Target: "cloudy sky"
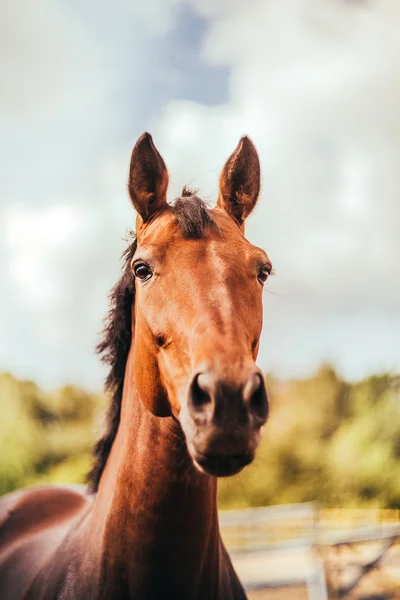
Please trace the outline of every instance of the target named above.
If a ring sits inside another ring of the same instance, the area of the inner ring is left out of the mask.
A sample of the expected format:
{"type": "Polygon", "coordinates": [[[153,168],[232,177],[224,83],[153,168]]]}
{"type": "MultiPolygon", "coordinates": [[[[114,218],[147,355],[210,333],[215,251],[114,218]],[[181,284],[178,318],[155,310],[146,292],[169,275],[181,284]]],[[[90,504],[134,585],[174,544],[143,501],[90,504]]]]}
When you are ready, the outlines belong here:
{"type": "Polygon", "coordinates": [[[400,369],[400,3],[396,0],[150,0],[143,2],[132,0],[15,0],[1,3],[0,14],[0,187],[0,370],[8,370],[21,377],[33,378],[48,387],[68,381],[100,389],[104,372],[93,351],[107,306],[106,293],[119,276],[119,258],[125,233],[133,225],[133,212],[126,194],[127,168],[133,143],[144,130],[150,131],[171,172],[169,196],[174,199],[185,182],[198,189],[202,197],[215,201],[219,171],[243,132],[252,136],[262,160],[263,188],[260,202],[247,227],[248,238],[268,251],[277,272],[265,291],[265,322],[259,365],[281,376],[306,375],[324,361],[333,362],[344,376],[353,379],[383,369],[400,369]]]}

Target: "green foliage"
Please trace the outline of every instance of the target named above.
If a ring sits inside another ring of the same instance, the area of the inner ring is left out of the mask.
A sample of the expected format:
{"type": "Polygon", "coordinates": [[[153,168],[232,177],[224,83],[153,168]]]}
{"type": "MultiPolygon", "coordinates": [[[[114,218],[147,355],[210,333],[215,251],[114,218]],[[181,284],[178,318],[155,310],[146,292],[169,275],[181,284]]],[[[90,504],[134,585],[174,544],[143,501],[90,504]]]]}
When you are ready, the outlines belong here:
{"type": "Polygon", "coordinates": [[[400,377],[391,375],[373,376],[355,384],[346,383],[340,379],[331,367],[324,365],[314,377],[299,381],[280,382],[271,378],[266,379],[271,399],[271,417],[265,428],[264,436],[256,461],[234,480],[222,480],[219,487],[220,505],[227,507],[237,506],[239,497],[242,507],[273,503],[299,502],[315,500],[326,506],[376,506],[400,508],[400,486],[399,467],[400,445],[400,377]]]}
{"type": "MultiPolygon", "coordinates": [[[[326,364],[311,378],[283,382],[267,376],[267,384],[271,400],[271,415],[255,462],[237,477],[221,480],[219,487],[220,507],[234,507],[316,500],[327,506],[365,506],[400,507],[399,459],[400,455],[400,377],[391,375],[373,376],[353,385],[344,381],[326,364]]],[[[44,392],[32,382],[18,381],[7,373],[0,376],[0,494],[27,485],[47,483],[83,483],[90,464],[90,451],[103,416],[106,400],[105,396],[93,394],[73,386],[66,386],[52,393],[44,392]]]]}
{"type": "Polygon", "coordinates": [[[8,374],[2,374],[0,378],[0,409],[1,413],[0,428],[0,494],[5,493],[29,484],[50,482],[54,483],[83,482],[90,463],[90,453],[94,438],[94,423],[99,421],[98,416],[104,405],[104,396],[92,394],[72,386],[66,386],[53,393],[44,393],[33,382],[19,381],[8,374]]]}

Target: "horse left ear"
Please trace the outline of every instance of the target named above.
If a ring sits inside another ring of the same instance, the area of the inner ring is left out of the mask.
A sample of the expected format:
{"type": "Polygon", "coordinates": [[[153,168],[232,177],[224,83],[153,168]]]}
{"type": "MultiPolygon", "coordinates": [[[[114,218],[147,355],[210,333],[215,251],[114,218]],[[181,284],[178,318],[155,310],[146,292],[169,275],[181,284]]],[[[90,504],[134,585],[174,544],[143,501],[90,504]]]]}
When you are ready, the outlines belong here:
{"type": "Polygon", "coordinates": [[[227,161],[222,171],[220,178],[220,189],[217,205],[225,210],[242,226],[244,221],[251,212],[256,204],[260,190],[260,164],[257,151],[253,143],[247,136],[243,136],[235,150],[227,161]]]}
{"type": "Polygon", "coordinates": [[[168,184],[168,172],[163,159],[154,145],[151,135],[146,131],[138,140],[133,148],[130,165],[128,188],[131,200],[135,208],[144,222],[149,221],[153,215],[163,209],[167,204],[166,195],[168,184]]]}

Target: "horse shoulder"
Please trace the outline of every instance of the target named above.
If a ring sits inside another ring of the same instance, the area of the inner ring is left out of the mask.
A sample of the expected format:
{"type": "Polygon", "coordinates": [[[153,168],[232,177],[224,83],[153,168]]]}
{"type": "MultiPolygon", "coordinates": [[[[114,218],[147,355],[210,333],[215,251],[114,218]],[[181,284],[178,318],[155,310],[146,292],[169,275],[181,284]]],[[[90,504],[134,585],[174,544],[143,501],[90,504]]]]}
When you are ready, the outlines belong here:
{"type": "Polygon", "coordinates": [[[18,600],[24,596],[25,592],[41,568],[61,543],[72,527],[86,511],[91,502],[90,496],[85,495],[83,487],[77,486],[64,487],[52,486],[44,486],[17,491],[0,499],[0,588],[4,594],[3,599],[18,600]]]}

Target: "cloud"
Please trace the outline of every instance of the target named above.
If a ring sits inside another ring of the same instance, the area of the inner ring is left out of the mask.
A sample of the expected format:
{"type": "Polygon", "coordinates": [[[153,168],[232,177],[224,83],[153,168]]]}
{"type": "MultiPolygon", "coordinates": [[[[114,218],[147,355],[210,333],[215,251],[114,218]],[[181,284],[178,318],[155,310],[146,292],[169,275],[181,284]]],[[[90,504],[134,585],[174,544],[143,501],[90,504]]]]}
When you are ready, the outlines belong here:
{"type": "Polygon", "coordinates": [[[84,106],[88,109],[101,90],[91,84],[90,78],[81,77],[86,72],[91,72],[93,78],[105,78],[99,68],[96,47],[86,34],[83,26],[66,4],[49,0],[42,0],[32,3],[20,0],[2,5],[0,23],[2,83],[1,107],[3,120],[18,117],[19,122],[50,120],[65,112],[76,114],[84,106]],[[97,66],[96,71],[92,70],[93,65],[97,66]]]}
{"type": "Polygon", "coordinates": [[[400,307],[398,165],[400,145],[399,6],[396,0],[362,4],[327,0],[278,0],[262,1],[150,0],[146,3],[91,1],[78,5],[61,0],[17,1],[2,8],[0,41],[5,90],[0,99],[2,134],[0,145],[1,192],[0,205],[1,312],[7,316],[0,324],[0,366],[50,385],[69,380],[100,388],[102,374],[93,350],[106,308],[106,292],[117,278],[124,234],[133,224],[133,212],[126,195],[126,177],[132,143],[143,130],[150,130],[171,171],[170,198],[177,196],[184,183],[200,189],[201,196],[215,201],[220,169],[244,132],[250,134],[259,149],[263,171],[263,191],[257,211],[248,221],[248,238],[268,251],[278,272],[265,295],[265,326],[259,364],[282,375],[302,373],[329,358],[351,377],[400,365],[399,331],[400,307]]]}
{"type": "Polygon", "coordinates": [[[8,266],[10,280],[14,282],[20,293],[29,298],[32,305],[47,303],[51,305],[57,296],[61,292],[59,279],[50,277],[46,270],[46,262],[56,263],[57,250],[62,249],[65,253],[67,244],[73,242],[74,231],[78,225],[78,215],[75,214],[70,206],[58,205],[52,208],[38,212],[29,211],[20,207],[13,208],[6,216],[3,225],[6,243],[10,252],[10,259],[8,266]]]}
{"type": "Polygon", "coordinates": [[[400,59],[399,6],[393,2],[376,2],[373,6],[312,0],[301,3],[277,0],[269,2],[253,2],[251,8],[239,3],[211,21],[202,56],[210,63],[227,66],[230,74],[229,103],[212,107],[182,101],[168,104],[155,131],[171,167],[174,194],[185,178],[199,187],[206,197],[216,198],[218,177],[215,168],[231,151],[242,133],[250,133],[259,149],[263,168],[263,192],[258,209],[248,226],[249,237],[269,251],[278,274],[270,285],[279,299],[266,298],[266,326],[260,358],[263,365],[289,375],[326,358],[335,361],[348,376],[358,376],[370,370],[400,365],[400,346],[397,341],[400,300],[399,241],[400,210],[398,199],[400,176],[396,165],[400,149],[400,80],[397,67],[400,59]],[[367,342],[362,332],[374,332],[367,342]]]}
{"type": "Polygon", "coordinates": [[[148,3],[142,5],[120,0],[118,9],[105,2],[88,3],[79,7],[63,1],[40,0],[34,4],[21,0],[3,7],[0,21],[3,92],[0,99],[0,121],[2,128],[0,147],[1,192],[0,203],[1,313],[8,316],[0,324],[0,367],[49,385],[70,380],[101,388],[101,371],[93,351],[107,306],[106,293],[119,274],[119,256],[123,246],[122,238],[133,222],[133,212],[125,196],[126,163],[119,179],[109,185],[111,157],[125,147],[128,156],[131,141],[151,92],[152,78],[163,72],[163,63],[154,59],[155,41],[163,45],[173,22],[174,2],[148,3]]]}

